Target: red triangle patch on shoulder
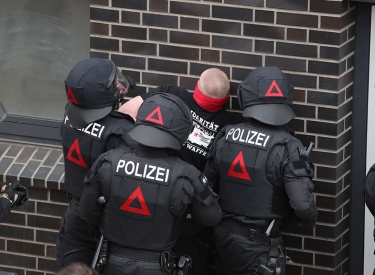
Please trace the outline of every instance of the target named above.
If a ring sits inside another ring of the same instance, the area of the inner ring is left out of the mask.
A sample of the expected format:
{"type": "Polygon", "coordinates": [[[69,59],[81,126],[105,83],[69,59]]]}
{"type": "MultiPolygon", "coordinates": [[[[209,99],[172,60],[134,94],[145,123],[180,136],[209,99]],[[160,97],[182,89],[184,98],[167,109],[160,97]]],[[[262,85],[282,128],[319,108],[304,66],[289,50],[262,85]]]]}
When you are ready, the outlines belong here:
{"type": "Polygon", "coordinates": [[[68,87],[67,93],[67,97],[68,101],[72,102],[70,103],[78,104],[78,102],[75,97],[70,87],[68,87]]]}
{"type": "Polygon", "coordinates": [[[127,211],[133,213],[139,214],[147,216],[151,216],[151,215],[146,203],[142,192],[140,186],[138,186],[135,190],[129,197],[122,205],[120,208],[122,210],[127,211]],[[130,205],[137,197],[139,201],[141,208],[137,208],[130,206],[130,205]]]}
{"type": "Polygon", "coordinates": [[[242,179],[247,180],[251,180],[251,179],[247,170],[245,166],[242,150],[240,152],[233,161],[227,173],[228,176],[232,176],[233,177],[242,179]],[[237,164],[239,164],[242,172],[243,173],[235,172],[234,169],[237,164]]]}
{"type": "Polygon", "coordinates": [[[67,159],[76,164],[82,167],[87,168],[87,166],[84,160],[80,151],[79,143],[77,138],[73,143],[69,150],[67,155],[67,159]],[[77,156],[77,158],[73,157],[73,152],[75,152],[77,156]]]}
{"type": "Polygon", "coordinates": [[[270,86],[265,95],[265,97],[284,97],[284,96],[281,90],[275,80],[273,80],[270,86]]]}
{"type": "Polygon", "coordinates": [[[161,112],[160,106],[159,106],[147,116],[145,120],[148,121],[156,123],[164,126],[163,119],[161,112]]]}

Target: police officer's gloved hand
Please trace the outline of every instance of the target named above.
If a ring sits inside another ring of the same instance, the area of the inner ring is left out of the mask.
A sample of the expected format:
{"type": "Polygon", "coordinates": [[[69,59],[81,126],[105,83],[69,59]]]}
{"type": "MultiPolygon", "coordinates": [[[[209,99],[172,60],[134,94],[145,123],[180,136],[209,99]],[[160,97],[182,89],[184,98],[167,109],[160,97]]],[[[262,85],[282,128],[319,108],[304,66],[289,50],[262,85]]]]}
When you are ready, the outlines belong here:
{"type": "Polygon", "coordinates": [[[13,207],[17,202],[20,199],[19,194],[16,193],[16,190],[20,183],[19,181],[14,181],[16,182],[9,183],[6,187],[3,193],[5,193],[8,197],[11,203],[11,207],[13,207]]]}
{"type": "Polygon", "coordinates": [[[20,185],[17,186],[16,190],[16,194],[18,194],[19,198],[16,202],[15,205],[17,207],[22,205],[28,200],[30,196],[29,194],[29,190],[24,186],[20,184],[20,185]]]}
{"type": "Polygon", "coordinates": [[[124,76],[128,81],[130,85],[130,89],[134,89],[136,86],[136,82],[129,76],[124,76]]]}

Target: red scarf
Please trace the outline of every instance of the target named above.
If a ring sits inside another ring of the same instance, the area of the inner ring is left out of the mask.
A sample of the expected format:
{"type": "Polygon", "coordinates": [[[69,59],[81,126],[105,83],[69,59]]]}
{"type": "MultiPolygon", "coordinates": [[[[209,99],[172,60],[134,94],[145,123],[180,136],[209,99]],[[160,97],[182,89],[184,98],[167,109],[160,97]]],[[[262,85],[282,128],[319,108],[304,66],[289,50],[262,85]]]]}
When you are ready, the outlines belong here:
{"type": "Polygon", "coordinates": [[[199,106],[206,110],[210,112],[217,112],[221,110],[227,101],[229,97],[229,93],[226,97],[222,98],[212,98],[205,95],[201,92],[198,86],[198,81],[197,83],[194,92],[193,97],[199,106]]]}

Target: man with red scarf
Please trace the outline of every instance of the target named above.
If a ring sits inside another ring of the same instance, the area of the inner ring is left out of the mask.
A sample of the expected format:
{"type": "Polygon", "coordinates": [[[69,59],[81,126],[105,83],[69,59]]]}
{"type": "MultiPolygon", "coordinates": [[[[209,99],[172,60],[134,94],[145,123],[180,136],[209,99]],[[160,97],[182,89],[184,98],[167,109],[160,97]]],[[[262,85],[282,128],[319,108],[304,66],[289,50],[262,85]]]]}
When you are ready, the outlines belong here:
{"type": "MultiPolygon", "coordinates": [[[[194,127],[187,140],[176,155],[201,171],[204,169],[207,155],[215,137],[224,125],[240,123],[242,119],[241,113],[229,112],[225,110],[225,105],[229,97],[229,92],[230,86],[228,78],[224,72],[216,68],[211,68],[204,71],[197,82],[194,93],[188,91],[175,85],[163,85],[154,89],[149,92],[134,98],[123,105],[118,111],[124,110],[135,118],[139,107],[143,102],[147,98],[153,94],[159,92],[171,93],[181,98],[185,104],[189,107],[193,118],[193,123],[194,127]]],[[[193,258],[193,275],[202,274],[208,274],[209,266],[209,246],[210,228],[205,228],[197,222],[191,219],[189,213],[185,221],[185,226],[173,250],[181,254],[187,254],[193,258]]]]}

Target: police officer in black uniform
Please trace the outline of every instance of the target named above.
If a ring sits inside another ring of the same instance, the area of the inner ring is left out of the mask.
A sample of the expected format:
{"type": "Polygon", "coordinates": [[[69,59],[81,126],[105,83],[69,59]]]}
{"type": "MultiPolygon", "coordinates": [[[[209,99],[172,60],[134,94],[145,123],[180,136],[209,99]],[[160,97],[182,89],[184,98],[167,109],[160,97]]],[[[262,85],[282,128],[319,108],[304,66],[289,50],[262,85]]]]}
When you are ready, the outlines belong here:
{"type": "Polygon", "coordinates": [[[1,189],[0,198],[0,222],[2,222],[9,214],[13,206],[20,206],[24,204],[29,198],[29,191],[25,186],[21,185],[19,181],[15,181],[13,182],[8,184],[2,183],[0,181],[0,191],[1,189]]]}
{"type": "MultiPolygon", "coordinates": [[[[373,164],[369,171],[368,171],[365,182],[365,192],[364,190],[365,197],[365,201],[366,205],[373,216],[375,217],[375,164],[373,164]]],[[[375,240],[375,228],[374,230],[374,242],[375,240]]],[[[375,270],[374,268],[373,275],[375,275],[375,270]]],[[[375,219],[374,222],[375,224],[375,219]]]]}
{"type": "MultiPolygon", "coordinates": [[[[19,181],[14,181],[14,182],[7,184],[0,182],[0,222],[2,222],[9,214],[11,210],[11,207],[16,206],[20,206],[24,204],[29,198],[29,190],[25,187],[21,185],[19,181]]],[[[3,105],[0,102],[0,124],[4,121],[7,116],[7,112],[3,105]]]]}
{"type": "MultiPolygon", "coordinates": [[[[193,93],[175,85],[163,85],[152,90],[125,103],[120,109],[124,107],[128,110],[135,107],[128,106],[132,104],[136,105],[155,93],[168,93],[178,96],[188,107],[193,117],[193,127],[187,140],[182,146],[180,150],[175,152],[178,157],[197,168],[202,173],[206,163],[207,154],[213,142],[214,138],[225,125],[232,124],[236,124],[242,122],[242,117],[240,113],[230,112],[225,110],[225,106],[229,96],[230,83],[226,74],[218,68],[209,68],[202,73],[197,83],[193,93]]],[[[187,254],[193,258],[194,263],[192,275],[205,275],[209,273],[211,256],[214,242],[212,237],[213,233],[211,227],[204,227],[196,221],[192,219],[190,213],[187,213],[182,232],[173,249],[173,251],[183,254],[187,254]]]]}
{"type": "Polygon", "coordinates": [[[312,178],[313,172],[308,159],[309,152],[294,135],[283,126],[291,120],[295,115],[292,109],[293,87],[284,73],[275,67],[263,67],[253,70],[238,87],[237,95],[246,122],[241,124],[226,126],[216,138],[203,174],[213,183],[214,190],[218,190],[220,198],[219,202],[223,212],[223,219],[215,229],[215,237],[218,253],[217,269],[224,274],[260,274],[267,275],[285,274],[285,264],[286,254],[278,231],[283,221],[290,213],[292,208],[304,226],[310,229],[314,228],[318,213],[314,200],[312,178]]]}
{"type": "Polygon", "coordinates": [[[0,183],[1,190],[0,199],[0,222],[4,220],[9,214],[11,210],[11,207],[14,201],[15,192],[14,191],[10,186],[6,186],[6,184],[2,183],[0,183]]]}
{"type": "Polygon", "coordinates": [[[56,246],[56,260],[59,265],[65,266],[73,262],[83,262],[90,265],[95,251],[97,241],[90,231],[89,227],[81,215],[80,200],[83,185],[82,179],[99,155],[126,143],[126,135],[134,126],[134,120],[128,115],[115,111],[116,107],[131,87],[135,85],[131,79],[122,75],[111,60],[90,58],[77,63],[69,73],[65,82],[66,94],[68,101],[61,126],[61,130],[65,167],[65,182],[68,198],[70,202],[65,214],[62,219],[56,246]]]}
{"type": "MultiPolygon", "coordinates": [[[[192,218],[207,226],[213,226],[221,220],[221,210],[218,204],[217,195],[209,188],[209,184],[197,169],[191,165],[172,155],[171,150],[178,150],[186,140],[192,128],[192,119],[189,109],[178,97],[170,94],[158,93],[146,99],[140,107],[137,116],[136,127],[128,134],[139,143],[138,147],[112,150],[100,156],[93,166],[85,179],[85,185],[81,199],[82,212],[92,229],[99,235],[99,225],[101,234],[110,242],[108,266],[104,268],[105,274],[176,274],[174,269],[175,257],[171,250],[180,233],[182,220],[190,205],[192,218]],[[104,196],[105,204],[100,206],[97,201],[100,196],[104,196]]],[[[178,274],[188,274],[184,272],[178,274]]]]}
{"type": "Polygon", "coordinates": [[[373,216],[375,216],[375,202],[374,204],[375,198],[375,164],[373,164],[369,171],[368,171],[365,182],[365,201],[366,205],[373,216]]]}

